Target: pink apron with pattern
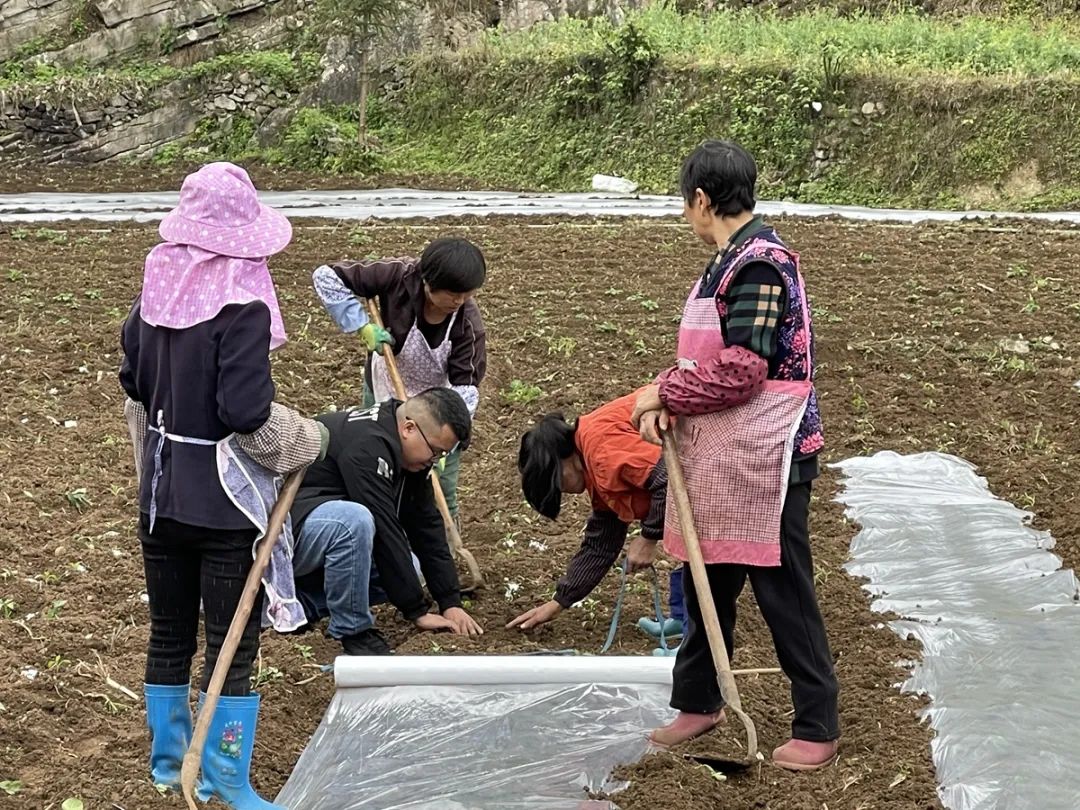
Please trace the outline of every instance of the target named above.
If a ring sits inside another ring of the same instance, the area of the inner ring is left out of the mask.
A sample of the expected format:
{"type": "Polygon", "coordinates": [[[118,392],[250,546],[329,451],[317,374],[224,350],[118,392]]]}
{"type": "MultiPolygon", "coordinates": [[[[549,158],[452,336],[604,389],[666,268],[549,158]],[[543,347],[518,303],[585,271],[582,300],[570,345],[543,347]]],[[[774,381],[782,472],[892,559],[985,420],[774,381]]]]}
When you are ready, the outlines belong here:
{"type": "MultiPolygon", "coordinates": [[[[780,538],[781,516],[789,478],[794,439],[807,405],[813,382],[806,380],[766,380],[763,389],[744,404],[713,413],[676,418],[675,433],[704,560],[706,564],[728,563],[773,567],[781,564],[780,538]]],[[[679,333],[678,364],[683,369],[706,363],[726,348],[716,298],[724,295],[742,262],[736,261],[723,277],[715,297],[697,298],[701,281],[696,284],[685,305],[679,333]]],[[[664,549],[679,560],[688,560],[674,498],[669,496],[666,508],[664,549]]],[[[807,353],[810,345],[805,291],[796,253],[792,253],[802,300],[802,328],[806,334],[807,353]]],[[[744,249],[760,246],[761,240],[752,240],[744,249]]],[[[778,249],[774,243],[766,243],[770,250],[778,249]]]]}
{"type": "MultiPolygon", "coordinates": [[[[431,388],[448,387],[448,361],[452,347],[450,334],[458,314],[456,310],[450,319],[443,342],[433,349],[428,343],[415,321],[401,349],[396,355],[398,367],[408,398],[431,388]]],[[[393,388],[384,358],[379,353],[372,356],[372,389],[377,403],[397,396],[393,388]]]]}

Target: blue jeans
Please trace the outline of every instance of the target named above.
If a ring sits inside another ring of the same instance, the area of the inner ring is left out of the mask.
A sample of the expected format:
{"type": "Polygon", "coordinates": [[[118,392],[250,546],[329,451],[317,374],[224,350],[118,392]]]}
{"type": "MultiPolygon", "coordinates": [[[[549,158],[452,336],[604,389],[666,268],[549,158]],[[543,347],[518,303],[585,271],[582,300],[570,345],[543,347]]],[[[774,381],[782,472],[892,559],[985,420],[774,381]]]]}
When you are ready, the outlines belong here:
{"type": "Polygon", "coordinates": [[[315,618],[330,617],[328,632],[331,637],[339,639],[359,633],[373,626],[374,620],[370,610],[371,605],[386,602],[386,596],[377,581],[377,573],[372,564],[372,550],[375,533],[375,524],[370,511],[363,505],[348,501],[330,501],[319,506],[308,515],[295,541],[293,563],[298,589],[306,610],[316,612],[315,618]],[[321,584],[316,573],[322,571],[321,584]]]}

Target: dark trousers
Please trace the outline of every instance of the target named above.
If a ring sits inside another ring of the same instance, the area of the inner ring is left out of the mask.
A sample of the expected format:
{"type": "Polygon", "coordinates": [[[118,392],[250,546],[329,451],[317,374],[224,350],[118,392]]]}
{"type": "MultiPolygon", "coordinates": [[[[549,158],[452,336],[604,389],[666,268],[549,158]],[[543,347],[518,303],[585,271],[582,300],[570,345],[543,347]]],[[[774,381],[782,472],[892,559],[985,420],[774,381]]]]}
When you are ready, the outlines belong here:
{"type": "MultiPolygon", "coordinates": [[[[758,604],[771,633],[781,668],[790,681],[795,712],[791,730],[795,738],[812,741],[827,741],[839,738],[838,687],[824,625],[816,599],[809,533],[810,482],[789,486],[782,515],[780,567],[758,567],[718,563],[706,567],[729,658],[733,654],[737,599],[748,577],[758,604]]],[[[690,567],[684,565],[685,619],[683,642],[679,649],[673,671],[672,707],[685,712],[715,713],[723,704],[690,567]]]]}
{"type": "MultiPolygon", "coordinates": [[[[206,650],[200,689],[206,691],[220,650],[240,599],[247,576],[253,562],[252,549],[257,530],[220,530],[197,527],[162,518],[156,520],[153,535],[149,531],[148,515],[141,514],[139,533],[143,554],[151,621],[145,676],[145,683],[171,685],[187,684],[190,680],[191,662],[197,648],[200,600],[205,618],[206,650]]],[[[251,668],[258,650],[262,593],[261,589],[221,691],[224,696],[243,696],[249,694],[251,668]]]]}

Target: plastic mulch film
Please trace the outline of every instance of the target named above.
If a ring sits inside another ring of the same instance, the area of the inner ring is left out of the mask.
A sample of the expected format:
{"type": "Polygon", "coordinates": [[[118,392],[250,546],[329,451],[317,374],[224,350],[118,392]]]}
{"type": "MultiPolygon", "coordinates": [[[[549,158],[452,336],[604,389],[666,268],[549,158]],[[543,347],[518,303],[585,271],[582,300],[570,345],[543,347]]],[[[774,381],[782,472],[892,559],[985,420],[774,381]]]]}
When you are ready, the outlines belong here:
{"type": "Polygon", "coordinates": [[[924,646],[923,662],[916,664],[902,690],[930,695],[932,702],[926,713],[937,735],[931,746],[943,804],[955,810],[1076,810],[1080,805],[1080,749],[1075,736],[1080,728],[1080,594],[1073,571],[1061,569],[1049,534],[1029,527],[1031,514],[993,496],[969,463],[955,457],[933,453],[903,456],[884,451],[871,457],[851,459],[837,465],[848,477],[841,497],[850,519],[862,526],[851,546],[850,574],[868,579],[875,611],[891,611],[904,618],[888,623],[899,635],[916,637],[924,646]]]}
{"type": "MultiPolygon", "coordinates": [[[[601,193],[529,194],[513,192],[448,192],[402,189],[346,191],[281,191],[260,193],[260,200],[291,218],[385,219],[491,215],[681,217],[683,201],[678,197],[655,195],[621,195],[601,193]]],[[[177,204],[178,192],[115,193],[37,193],[0,195],[0,223],[28,222],[35,223],[73,220],[149,222],[159,220],[177,204]]],[[[837,217],[856,221],[893,222],[955,221],[983,219],[1013,219],[1080,223],[1080,212],[1068,211],[1029,213],[887,209],[788,202],[759,201],[755,211],[766,216],[837,217]]]]}
{"type": "Polygon", "coordinates": [[[672,660],[641,657],[561,657],[505,656],[449,657],[405,656],[384,659],[340,657],[335,663],[336,695],[277,801],[294,810],[578,810],[607,810],[610,802],[589,801],[586,788],[616,790],[623,786],[607,779],[615,765],[635,762],[647,751],[646,731],[670,719],[669,698],[672,660]]]}

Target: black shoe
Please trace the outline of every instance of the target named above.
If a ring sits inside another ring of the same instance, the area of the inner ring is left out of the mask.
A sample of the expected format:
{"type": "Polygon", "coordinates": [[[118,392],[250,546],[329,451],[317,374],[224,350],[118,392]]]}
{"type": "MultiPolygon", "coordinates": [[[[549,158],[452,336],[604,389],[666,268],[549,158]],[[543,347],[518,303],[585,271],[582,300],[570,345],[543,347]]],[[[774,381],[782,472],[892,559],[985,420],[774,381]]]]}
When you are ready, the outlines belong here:
{"type": "Polygon", "coordinates": [[[346,655],[392,655],[394,651],[379,631],[374,628],[370,628],[354,635],[342,638],[341,642],[346,655]]]}

